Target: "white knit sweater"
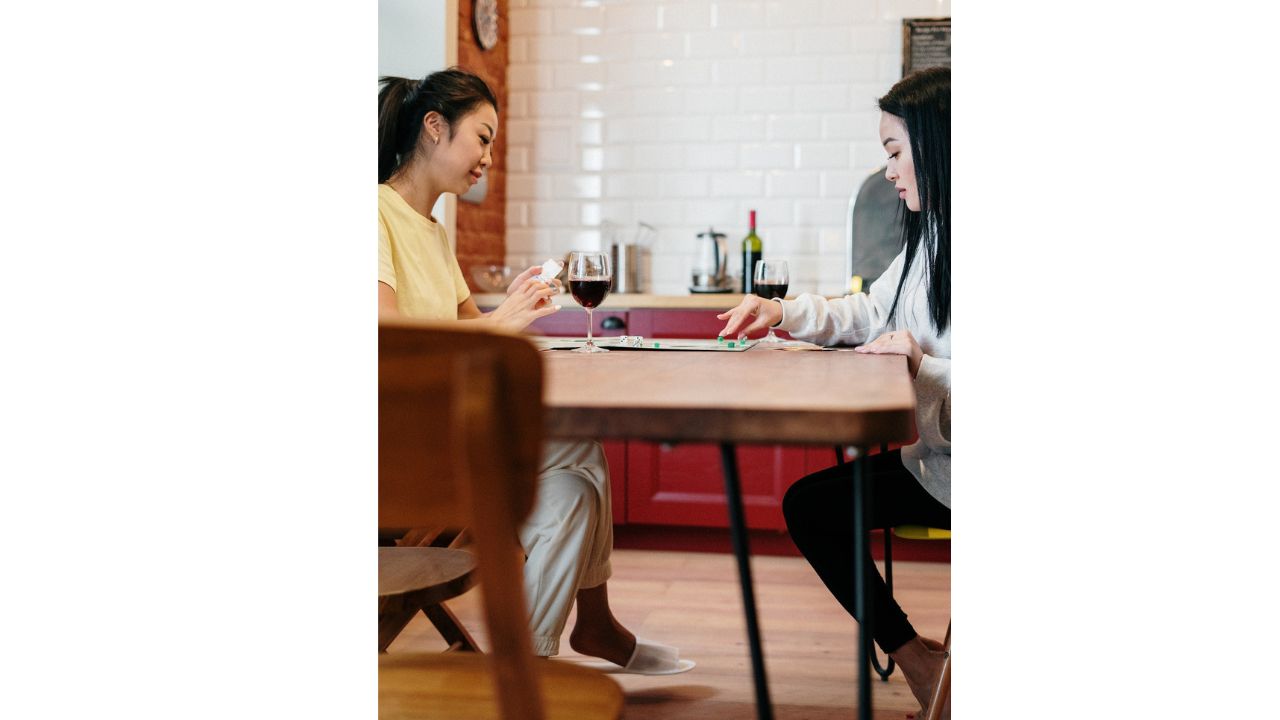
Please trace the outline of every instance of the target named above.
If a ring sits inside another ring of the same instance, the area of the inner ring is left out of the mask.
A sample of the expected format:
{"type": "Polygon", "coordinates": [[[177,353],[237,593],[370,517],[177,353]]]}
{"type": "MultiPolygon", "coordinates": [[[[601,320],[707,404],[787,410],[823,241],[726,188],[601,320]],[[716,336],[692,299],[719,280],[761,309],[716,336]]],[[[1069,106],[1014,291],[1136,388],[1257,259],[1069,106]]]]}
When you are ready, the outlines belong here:
{"type": "Polygon", "coordinates": [[[951,399],[950,392],[950,326],[940,335],[930,320],[924,271],[925,261],[923,253],[918,253],[909,272],[894,322],[890,325],[887,320],[904,262],[904,253],[900,253],[881,276],[871,286],[869,294],[858,294],[831,300],[809,293],[792,300],[781,301],[784,316],[778,327],[795,337],[826,345],[857,345],[873,340],[883,333],[896,330],[909,330],[925,352],[914,385],[917,397],[916,420],[919,440],[901,451],[904,464],[934,498],[950,508],[951,399]]]}

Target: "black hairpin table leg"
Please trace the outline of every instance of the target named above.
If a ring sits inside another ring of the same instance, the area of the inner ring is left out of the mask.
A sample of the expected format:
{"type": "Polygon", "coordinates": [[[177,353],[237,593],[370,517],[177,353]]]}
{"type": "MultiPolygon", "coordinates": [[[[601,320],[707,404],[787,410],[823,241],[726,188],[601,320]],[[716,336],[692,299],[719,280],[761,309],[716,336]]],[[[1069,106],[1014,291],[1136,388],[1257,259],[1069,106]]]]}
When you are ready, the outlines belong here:
{"type": "Polygon", "coordinates": [[[873,625],[872,604],[869,600],[865,560],[869,553],[868,540],[868,513],[871,500],[871,489],[864,476],[864,452],[858,448],[852,465],[854,553],[855,608],[859,619],[858,640],[859,653],[858,688],[858,720],[871,720],[871,645],[872,639],[870,629],[873,625]]]}
{"type": "Polygon", "coordinates": [[[726,497],[734,551],[738,566],[754,682],[758,719],[763,720],[773,720],[772,707],[768,689],[750,567],[748,541],[734,445],[725,443],[720,445],[725,481],[726,497]]]}

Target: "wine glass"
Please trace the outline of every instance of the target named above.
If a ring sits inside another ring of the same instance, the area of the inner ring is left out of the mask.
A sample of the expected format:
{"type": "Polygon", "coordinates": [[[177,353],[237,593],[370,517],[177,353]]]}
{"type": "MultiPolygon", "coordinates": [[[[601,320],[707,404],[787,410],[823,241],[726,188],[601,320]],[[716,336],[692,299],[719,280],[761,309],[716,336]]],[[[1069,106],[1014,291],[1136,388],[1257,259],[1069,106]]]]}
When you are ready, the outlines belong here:
{"type": "Polygon", "coordinates": [[[593,322],[593,309],[600,305],[609,293],[611,287],[612,277],[609,257],[608,253],[574,251],[569,255],[567,275],[570,291],[575,301],[588,311],[588,332],[586,344],[572,352],[595,353],[609,351],[595,345],[592,340],[593,322]]]}
{"type": "MultiPolygon", "coordinates": [[[[762,259],[756,262],[754,277],[754,290],[755,294],[767,300],[786,297],[789,281],[788,262],[783,259],[762,259]]],[[[767,336],[759,341],[766,343],[779,343],[784,342],[774,334],[773,328],[769,327],[767,336]]]]}

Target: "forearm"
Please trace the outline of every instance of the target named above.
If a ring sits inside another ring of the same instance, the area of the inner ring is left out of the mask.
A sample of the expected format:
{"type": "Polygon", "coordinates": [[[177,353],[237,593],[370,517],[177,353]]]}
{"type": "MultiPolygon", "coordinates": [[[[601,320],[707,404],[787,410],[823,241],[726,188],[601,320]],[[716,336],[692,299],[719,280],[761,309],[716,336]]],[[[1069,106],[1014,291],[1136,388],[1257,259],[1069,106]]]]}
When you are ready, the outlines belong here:
{"type": "Polygon", "coordinates": [[[841,344],[856,345],[870,341],[886,330],[888,317],[904,262],[904,253],[899,253],[882,275],[873,282],[868,293],[857,293],[830,300],[818,295],[804,294],[791,301],[783,301],[783,319],[778,326],[795,337],[827,345],[841,344]]]}
{"type": "Polygon", "coordinates": [[[467,321],[474,320],[487,320],[490,314],[482,312],[471,296],[469,296],[458,305],[458,319],[467,321]]]}
{"type": "Polygon", "coordinates": [[[917,375],[914,382],[917,398],[917,429],[923,442],[932,449],[950,449],[951,422],[950,367],[950,359],[924,355],[917,375]]]}
{"type": "Polygon", "coordinates": [[[783,317],[778,327],[795,337],[825,345],[843,344],[852,345],[867,341],[884,328],[888,310],[880,307],[870,295],[858,294],[830,300],[814,294],[804,294],[795,299],[782,302],[783,317]]]}

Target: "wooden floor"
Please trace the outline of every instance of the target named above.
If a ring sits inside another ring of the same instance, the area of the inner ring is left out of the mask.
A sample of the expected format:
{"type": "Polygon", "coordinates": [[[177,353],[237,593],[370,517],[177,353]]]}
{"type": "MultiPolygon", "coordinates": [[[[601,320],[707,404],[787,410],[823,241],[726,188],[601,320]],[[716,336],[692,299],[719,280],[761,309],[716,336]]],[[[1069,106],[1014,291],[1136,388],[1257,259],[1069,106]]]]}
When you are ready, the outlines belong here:
{"type": "MultiPolygon", "coordinates": [[[[755,718],[754,698],[736,568],[732,555],[629,550],[614,551],[613,574],[608,587],[615,616],[639,636],[680,647],[682,656],[697,660],[698,666],[686,674],[653,677],[613,674],[626,693],[625,720],[730,720],[755,718]]],[[[820,720],[856,717],[856,624],[838,605],[802,558],[757,556],[752,562],[770,688],[778,720],[820,720]]],[[[950,616],[950,564],[894,562],[895,593],[919,634],[942,639],[950,616]]],[[[887,683],[874,679],[873,702],[875,720],[900,720],[918,708],[898,670],[887,683]]],[[[388,649],[389,653],[443,649],[443,641],[421,614],[388,649]]],[[[449,604],[483,647],[487,645],[476,589],[449,604]]],[[[583,659],[568,647],[568,630],[574,622],[571,616],[562,640],[560,659],[583,659]]]]}

